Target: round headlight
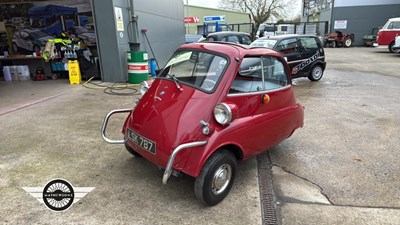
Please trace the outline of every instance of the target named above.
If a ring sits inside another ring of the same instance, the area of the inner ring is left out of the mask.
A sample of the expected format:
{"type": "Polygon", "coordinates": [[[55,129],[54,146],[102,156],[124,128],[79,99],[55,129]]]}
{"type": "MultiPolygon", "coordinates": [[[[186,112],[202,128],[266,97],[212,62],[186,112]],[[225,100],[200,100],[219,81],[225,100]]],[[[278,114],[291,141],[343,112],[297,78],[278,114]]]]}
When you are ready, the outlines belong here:
{"type": "Polygon", "coordinates": [[[232,112],[230,108],[227,104],[223,103],[219,103],[221,104],[216,105],[214,109],[214,116],[217,122],[222,125],[225,125],[231,122],[232,118],[232,112]]]}
{"type": "Polygon", "coordinates": [[[149,88],[149,84],[145,81],[144,81],[140,83],[140,92],[142,96],[146,93],[149,88]]]}

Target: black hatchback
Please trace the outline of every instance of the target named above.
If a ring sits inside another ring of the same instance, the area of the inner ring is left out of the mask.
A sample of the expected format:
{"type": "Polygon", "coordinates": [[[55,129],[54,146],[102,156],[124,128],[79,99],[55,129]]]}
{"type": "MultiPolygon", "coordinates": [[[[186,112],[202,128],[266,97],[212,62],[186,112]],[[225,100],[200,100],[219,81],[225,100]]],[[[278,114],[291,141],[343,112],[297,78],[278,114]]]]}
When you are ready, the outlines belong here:
{"type": "Polygon", "coordinates": [[[217,32],[208,34],[203,40],[200,41],[205,42],[228,42],[240,44],[249,45],[252,43],[251,36],[249,33],[241,32],[227,31],[223,31],[225,32],[217,32]]]}
{"type": "Polygon", "coordinates": [[[290,67],[292,75],[292,78],[304,77],[308,77],[311,81],[317,81],[321,79],[324,71],[326,67],[325,56],[323,46],[321,42],[317,36],[309,35],[279,35],[277,36],[272,36],[260,38],[252,42],[250,46],[255,47],[264,47],[268,48],[273,49],[279,52],[284,56],[288,63],[290,67]]]}

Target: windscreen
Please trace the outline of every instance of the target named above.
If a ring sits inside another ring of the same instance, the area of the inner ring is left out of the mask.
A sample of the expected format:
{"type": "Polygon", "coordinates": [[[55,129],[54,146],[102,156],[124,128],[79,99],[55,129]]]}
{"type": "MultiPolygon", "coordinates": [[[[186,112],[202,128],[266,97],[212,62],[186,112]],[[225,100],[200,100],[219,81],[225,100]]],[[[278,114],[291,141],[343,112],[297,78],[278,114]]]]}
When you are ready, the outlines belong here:
{"type": "Polygon", "coordinates": [[[191,51],[180,51],[176,52],[166,65],[160,77],[164,77],[168,79],[176,80],[175,81],[201,90],[206,92],[210,92],[214,90],[218,82],[222,76],[228,63],[227,59],[221,56],[206,52],[196,51],[191,51]]]}

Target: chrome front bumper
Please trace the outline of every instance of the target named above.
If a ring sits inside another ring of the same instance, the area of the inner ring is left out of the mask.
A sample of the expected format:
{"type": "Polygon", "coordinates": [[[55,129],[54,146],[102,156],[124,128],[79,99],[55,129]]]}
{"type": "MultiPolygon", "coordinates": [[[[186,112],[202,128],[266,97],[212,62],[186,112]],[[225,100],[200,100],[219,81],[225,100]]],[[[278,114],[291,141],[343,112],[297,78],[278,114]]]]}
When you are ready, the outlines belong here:
{"type": "Polygon", "coordinates": [[[162,180],[163,185],[164,184],[167,184],[168,180],[170,177],[172,173],[172,169],[173,163],[177,154],[182,150],[184,150],[188,148],[195,147],[199,146],[204,145],[208,142],[206,141],[201,141],[197,142],[193,142],[180,145],[174,149],[171,155],[170,156],[166,167],[164,173],[162,180]]]}
{"type": "Polygon", "coordinates": [[[133,110],[131,109],[117,109],[109,112],[106,116],[103,122],[102,128],[101,130],[101,134],[104,141],[110,144],[124,144],[125,142],[125,140],[114,140],[107,138],[106,134],[106,130],[107,128],[108,122],[110,118],[113,114],[125,113],[129,113],[133,110]]]}
{"type": "MultiPolygon", "coordinates": [[[[176,156],[180,151],[185,150],[189,148],[204,145],[208,142],[206,141],[199,141],[197,142],[193,142],[182,144],[175,148],[170,156],[168,160],[167,166],[166,166],[162,180],[162,184],[167,184],[168,180],[169,179],[171,175],[173,170],[172,167],[176,156]]],[[[125,139],[119,140],[115,140],[109,139],[106,135],[106,131],[109,119],[113,114],[124,113],[129,113],[133,110],[131,109],[116,109],[118,110],[113,110],[108,113],[105,118],[102,125],[101,134],[104,141],[110,144],[123,144],[127,141],[125,139]]]]}

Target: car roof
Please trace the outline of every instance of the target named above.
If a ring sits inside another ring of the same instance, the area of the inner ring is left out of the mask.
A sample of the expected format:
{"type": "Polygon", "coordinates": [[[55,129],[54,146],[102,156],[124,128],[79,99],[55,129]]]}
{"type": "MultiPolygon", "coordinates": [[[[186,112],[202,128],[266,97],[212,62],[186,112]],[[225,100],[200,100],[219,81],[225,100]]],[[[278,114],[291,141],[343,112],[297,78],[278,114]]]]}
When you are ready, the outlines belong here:
{"type": "Polygon", "coordinates": [[[208,34],[207,37],[212,36],[217,36],[232,35],[245,35],[250,36],[250,34],[248,33],[243,32],[229,31],[219,31],[221,32],[216,32],[208,34]]]}
{"type": "Polygon", "coordinates": [[[394,18],[390,18],[389,21],[400,21],[400,17],[396,17],[394,18]]]}
{"type": "Polygon", "coordinates": [[[274,50],[262,47],[255,47],[233,43],[227,42],[196,42],[182,45],[179,49],[194,49],[211,51],[218,52],[234,57],[239,53],[239,57],[249,56],[253,56],[270,55],[284,59],[282,55],[274,50]]]}
{"type": "Polygon", "coordinates": [[[276,40],[280,40],[289,38],[298,37],[310,37],[317,38],[317,36],[313,35],[306,35],[292,34],[288,34],[286,35],[279,35],[264,37],[257,39],[258,40],[265,40],[269,39],[276,40]]]}

